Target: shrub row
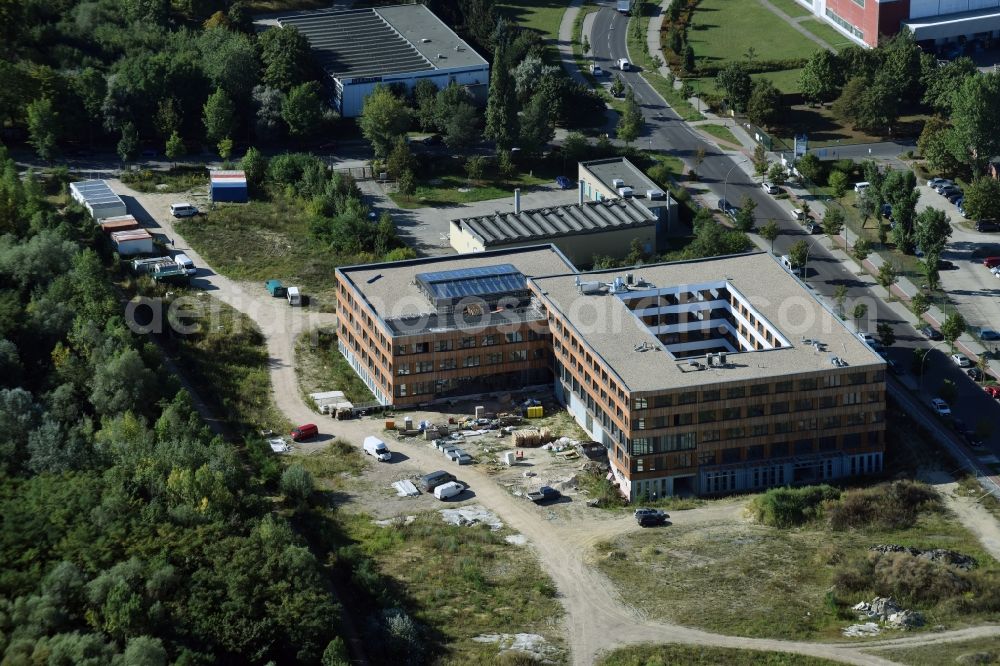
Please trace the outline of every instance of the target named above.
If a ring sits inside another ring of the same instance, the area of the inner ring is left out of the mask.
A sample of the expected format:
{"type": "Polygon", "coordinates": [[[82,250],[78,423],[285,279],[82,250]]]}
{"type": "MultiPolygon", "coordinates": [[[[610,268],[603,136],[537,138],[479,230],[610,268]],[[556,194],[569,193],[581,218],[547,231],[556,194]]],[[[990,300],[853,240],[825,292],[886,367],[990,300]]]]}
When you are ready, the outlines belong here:
{"type": "Polygon", "coordinates": [[[820,517],[824,502],[836,500],[840,497],[840,490],[824,484],[817,486],[808,486],[797,488],[774,488],[755,498],[750,505],[750,512],[757,521],[763,524],[775,527],[784,528],[800,525],[820,517]]]}
{"type": "Polygon", "coordinates": [[[926,484],[904,480],[846,492],[840,502],[828,507],[828,515],[831,527],[836,530],[871,527],[887,530],[905,529],[912,526],[921,512],[941,510],[941,501],[936,491],[926,484]]]}

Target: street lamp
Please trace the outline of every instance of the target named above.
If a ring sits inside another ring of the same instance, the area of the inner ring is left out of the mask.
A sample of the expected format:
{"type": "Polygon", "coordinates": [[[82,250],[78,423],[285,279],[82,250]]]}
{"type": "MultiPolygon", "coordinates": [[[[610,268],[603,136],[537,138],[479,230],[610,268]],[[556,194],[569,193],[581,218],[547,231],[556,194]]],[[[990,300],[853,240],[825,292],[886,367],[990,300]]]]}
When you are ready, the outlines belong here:
{"type": "Polygon", "coordinates": [[[921,361],[920,368],[919,391],[923,392],[922,391],[922,385],[924,373],[924,365],[931,352],[940,345],[945,343],[947,341],[943,340],[935,343],[931,346],[923,356],[921,361]]]}
{"type": "Polygon", "coordinates": [[[728,180],[729,176],[734,169],[739,166],[749,161],[749,158],[744,158],[744,159],[736,163],[728,170],[724,180],[724,198],[728,204],[728,180]]]}

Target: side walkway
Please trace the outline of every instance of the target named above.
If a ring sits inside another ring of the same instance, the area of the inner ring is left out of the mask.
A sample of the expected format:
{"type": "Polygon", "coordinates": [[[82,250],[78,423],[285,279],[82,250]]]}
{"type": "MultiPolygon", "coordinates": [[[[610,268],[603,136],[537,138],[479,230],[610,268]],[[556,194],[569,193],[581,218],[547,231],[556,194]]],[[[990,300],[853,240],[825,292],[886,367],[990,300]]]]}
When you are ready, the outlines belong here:
{"type": "Polygon", "coordinates": [[[828,43],[810,32],[800,24],[800,22],[783,11],[767,0],[758,0],[762,5],[787,23],[794,29],[826,50],[836,53],[836,50],[828,43]]]}

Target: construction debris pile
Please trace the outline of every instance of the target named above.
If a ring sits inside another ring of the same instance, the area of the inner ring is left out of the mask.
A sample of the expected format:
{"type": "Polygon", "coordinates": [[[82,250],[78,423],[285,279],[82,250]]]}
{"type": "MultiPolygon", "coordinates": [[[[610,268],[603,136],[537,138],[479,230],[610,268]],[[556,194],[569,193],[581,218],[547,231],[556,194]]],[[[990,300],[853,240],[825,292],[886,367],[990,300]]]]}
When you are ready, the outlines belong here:
{"type": "Polygon", "coordinates": [[[895,629],[908,629],[912,627],[918,627],[924,625],[924,619],[921,613],[901,608],[895,600],[890,597],[877,597],[870,602],[861,602],[852,607],[860,619],[874,620],[895,629]]]}
{"type": "Polygon", "coordinates": [[[553,441],[556,438],[548,428],[542,428],[540,429],[527,429],[514,431],[511,435],[511,442],[514,447],[519,448],[534,448],[553,441]]]}

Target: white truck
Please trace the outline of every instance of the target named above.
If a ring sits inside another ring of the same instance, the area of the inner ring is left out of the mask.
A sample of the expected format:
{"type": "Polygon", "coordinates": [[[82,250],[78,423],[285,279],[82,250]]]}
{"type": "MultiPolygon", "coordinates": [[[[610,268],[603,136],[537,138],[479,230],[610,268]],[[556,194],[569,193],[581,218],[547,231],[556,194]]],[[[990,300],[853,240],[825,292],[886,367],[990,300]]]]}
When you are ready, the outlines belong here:
{"type": "Polygon", "coordinates": [[[301,306],[301,295],[298,287],[289,287],[286,292],[286,297],[290,306],[301,306]]]}
{"type": "Polygon", "coordinates": [[[617,10],[618,12],[626,15],[630,14],[632,4],[632,0],[617,0],[617,10]]]}
{"type": "Polygon", "coordinates": [[[386,444],[378,438],[373,436],[367,436],[364,441],[363,446],[365,453],[374,457],[381,462],[385,462],[391,460],[391,453],[386,444]]]}

